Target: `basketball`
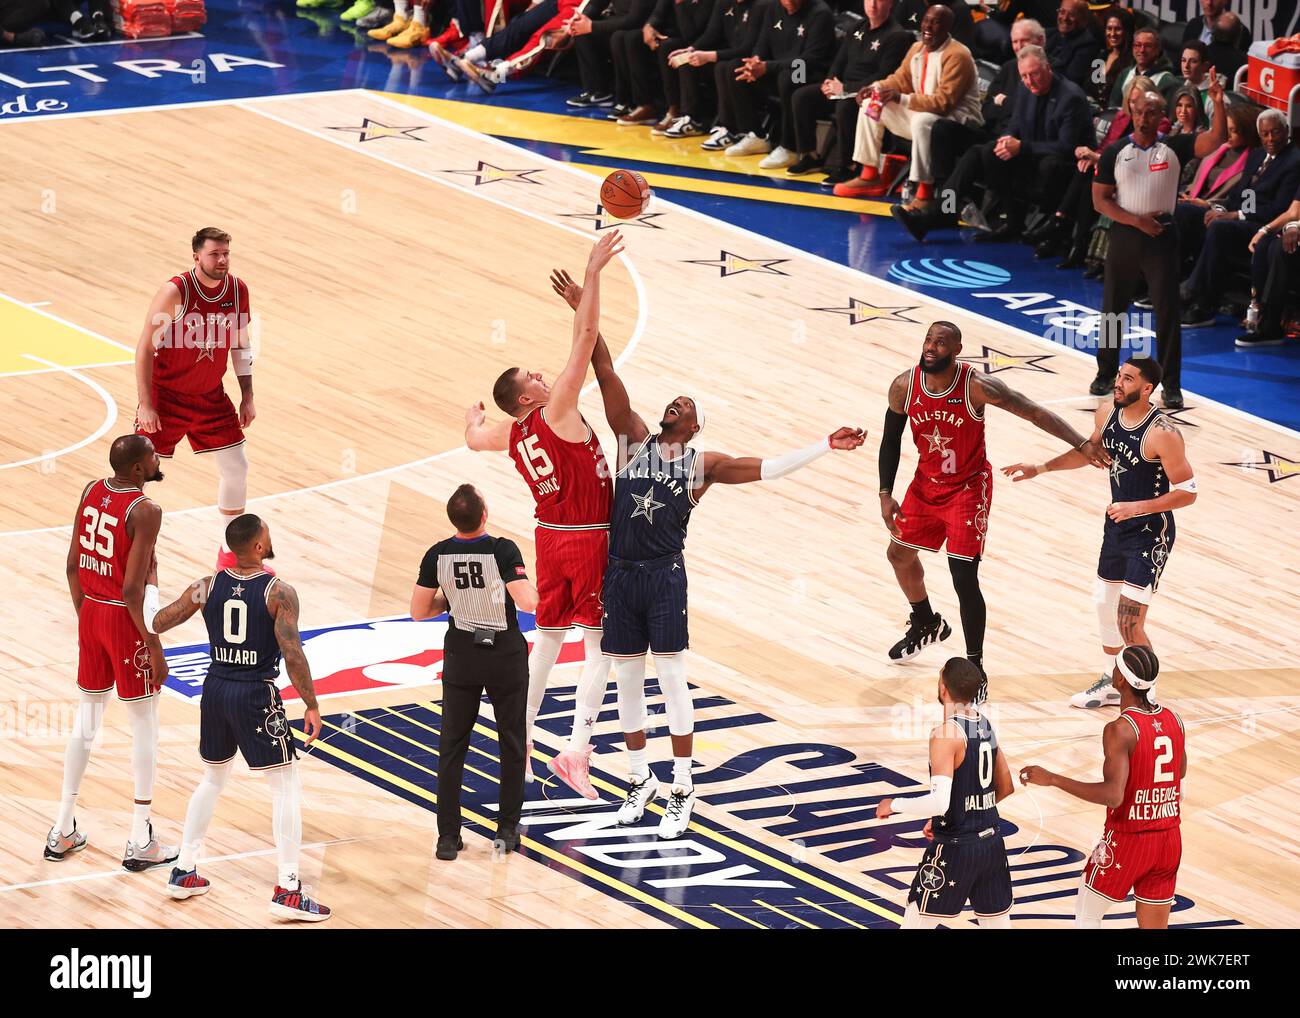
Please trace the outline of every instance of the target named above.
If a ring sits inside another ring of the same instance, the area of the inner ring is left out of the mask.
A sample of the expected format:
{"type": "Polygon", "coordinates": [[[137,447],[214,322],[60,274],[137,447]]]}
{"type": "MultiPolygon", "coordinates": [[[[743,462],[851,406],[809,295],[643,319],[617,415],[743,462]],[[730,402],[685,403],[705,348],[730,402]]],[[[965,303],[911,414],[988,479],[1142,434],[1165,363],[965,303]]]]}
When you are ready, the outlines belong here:
{"type": "Polygon", "coordinates": [[[604,209],[612,216],[619,219],[633,219],[644,212],[653,193],[644,177],[635,171],[617,170],[608,175],[601,186],[600,201],[604,209]]]}

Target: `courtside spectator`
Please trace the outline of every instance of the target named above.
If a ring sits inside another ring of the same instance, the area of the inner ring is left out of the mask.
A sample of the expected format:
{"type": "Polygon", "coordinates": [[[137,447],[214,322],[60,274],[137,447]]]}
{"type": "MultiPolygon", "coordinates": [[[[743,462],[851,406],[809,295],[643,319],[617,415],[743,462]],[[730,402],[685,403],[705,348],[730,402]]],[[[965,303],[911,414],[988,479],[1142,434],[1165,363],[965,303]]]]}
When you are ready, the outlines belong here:
{"type": "MultiPolygon", "coordinates": [[[[764,21],[765,4],[760,0],[737,0],[722,11],[721,26],[716,17],[711,20],[707,36],[689,56],[690,67],[704,67],[712,63],[713,85],[717,103],[716,123],[709,135],[701,144],[701,148],[710,151],[724,151],[741,140],[745,136],[737,130],[729,83],[733,80],[740,59],[753,53],[764,21]]],[[[688,108],[684,90],[683,103],[688,108]]]]}
{"type": "MultiPolygon", "coordinates": [[[[666,52],[660,47],[661,70],[669,103],[677,106],[680,116],[664,133],[667,137],[678,138],[712,134],[710,140],[724,141],[730,134],[729,125],[734,122],[729,113],[718,108],[718,123],[712,132],[706,127],[716,106],[717,96],[714,80],[718,61],[727,61],[750,52],[759,26],[755,4],[745,0],[715,0],[705,24],[679,48],[666,52]]],[[[716,147],[724,148],[738,140],[737,136],[716,147]]]]}
{"type": "Polygon", "coordinates": [[[1071,81],[1087,91],[1091,83],[1096,62],[1103,54],[1102,44],[1094,32],[1092,15],[1086,0],[1062,0],[1056,15],[1056,27],[1048,32],[1045,47],[1051,61],[1054,73],[1071,81]]]}
{"type": "Polygon", "coordinates": [[[826,183],[839,183],[857,175],[851,164],[856,122],[861,110],[856,94],[867,84],[894,73],[913,41],[912,36],[902,28],[893,16],[894,0],[863,0],[864,20],[845,35],[824,81],[802,85],[794,91],[791,104],[798,160],[786,170],[793,175],[805,174],[825,166],[827,173],[826,183]],[[831,119],[834,123],[831,142],[836,161],[828,165],[817,149],[817,121],[821,119],[831,119]]]}
{"type": "MultiPolygon", "coordinates": [[[[1197,40],[1206,45],[1213,43],[1213,24],[1229,8],[1229,0],[1200,0],[1201,14],[1189,20],[1184,30],[1183,41],[1197,40]]],[[[1243,31],[1236,43],[1243,51],[1248,50],[1253,40],[1249,30],[1242,26],[1243,31]]]]}
{"type": "Polygon", "coordinates": [[[565,28],[575,39],[575,48],[583,92],[565,101],[567,106],[579,109],[610,107],[609,117],[615,120],[631,112],[630,95],[615,96],[611,83],[614,58],[611,41],[614,33],[629,29],[639,30],[646,23],[654,5],[654,0],[613,0],[605,12],[593,18],[583,11],[575,12],[565,28]]]}
{"type": "Polygon", "coordinates": [[[1260,228],[1250,242],[1252,254],[1252,278],[1260,306],[1259,322],[1255,331],[1248,331],[1236,337],[1235,346],[1242,349],[1281,345],[1283,341],[1283,315],[1287,298],[1300,280],[1300,192],[1284,213],[1260,228]]]}
{"type": "Polygon", "coordinates": [[[1210,41],[1207,47],[1207,59],[1230,86],[1234,84],[1237,71],[1247,63],[1247,50],[1250,44],[1250,32],[1238,16],[1230,11],[1225,11],[1214,20],[1210,41]]]}
{"type": "MultiPolygon", "coordinates": [[[[973,44],[974,34],[974,20],[971,6],[964,0],[938,0],[941,5],[949,7],[953,15],[952,36],[968,48],[973,44]]],[[[936,0],[900,0],[894,14],[902,27],[918,37],[921,30],[921,23],[928,8],[934,4],[936,0]]]]}
{"type": "Polygon", "coordinates": [[[970,48],[978,58],[1000,63],[1012,57],[1010,38],[1011,27],[1021,18],[1032,18],[1044,25],[1053,21],[1057,13],[1057,0],[994,0],[990,3],[980,2],[977,7],[985,14],[983,19],[975,23],[970,48]]]}
{"type": "Polygon", "coordinates": [[[1174,73],[1169,60],[1162,48],[1158,32],[1154,29],[1142,28],[1134,32],[1132,48],[1133,64],[1120,75],[1110,97],[1110,106],[1120,106],[1129,82],[1139,74],[1152,80],[1163,97],[1168,100],[1181,81],[1174,73]]]}
{"type": "Polygon", "coordinates": [[[946,117],[960,122],[981,124],[980,87],[973,58],[968,48],[951,36],[953,14],[949,7],[937,4],[927,9],[921,24],[921,39],[911,47],[902,64],[893,74],[871,86],[856,127],[854,158],[863,168],[861,177],[836,185],[833,194],[843,197],[871,197],[886,194],[896,181],[892,163],[889,169],[882,168],[882,141],[885,130],[912,141],[910,179],[913,185],[913,199],[925,201],[933,197],[934,180],[931,164],[931,133],[935,122],[946,117]]]}
{"type": "Polygon", "coordinates": [[[638,38],[627,38],[624,43],[632,86],[634,109],[628,119],[634,119],[642,107],[653,107],[659,97],[665,99],[666,107],[663,117],[650,129],[653,135],[664,135],[681,118],[680,89],[677,74],[668,67],[668,56],[684,48],[706,29],[716,0],[659,0],[638,38]]]}
{"type": "Polygon", "coordinates": [[[1106,106],[1122,75],[1133,65],[1132,46],[1134,27],[1132,15],[1125,9],[1113,8],[1105,13],[1103,23],[1103,75],[1093,74],[1090,80],[1091,86],[1088,90],[1091,98],[1102,107],[1106,106]]]}

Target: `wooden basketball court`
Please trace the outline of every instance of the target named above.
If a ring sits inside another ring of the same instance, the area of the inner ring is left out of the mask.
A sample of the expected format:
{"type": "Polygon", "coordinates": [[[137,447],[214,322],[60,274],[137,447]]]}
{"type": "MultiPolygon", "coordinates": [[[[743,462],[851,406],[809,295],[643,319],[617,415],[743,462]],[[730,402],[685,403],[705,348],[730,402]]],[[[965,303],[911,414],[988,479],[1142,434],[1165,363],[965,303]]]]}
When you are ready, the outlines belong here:
{"type": "MultiPolygon", "coordinates": [[[[232,271],[249,283],[257,322],[256,421],[249,433],[251,507],[273,526],[278,572],[299,589],[304,631],[402,616],[423,550],[449,532],[443,505],[455,485],[472,480],[488,497],[493,530],[516,539],[532,562],[532,502],[506,457],[463,448],[463,413],[511,363],[555,375],[567,355],[572,316],[546,283],[553,267],[580,273],[596,228],[597,178],[374,93],[354,91],[5,123],[0,201],[11,212],[0,256],[0,590],[0,696],[6,715],[0,753],[0,913],[11,926],[263,926],[274,857],[265,784],[238,766],[204,845],[213,894],[178,905],[160,893],[165,874],[121,871],[130,800],[129,733],[123,708],[113,702],[82,790],[77,820],[91,847],[60,865],[41,860],[41,844],[56,811],[75,696],[76,624],[63,577],[70,518],[83,484],[106,473],[109,440],[131,429],[136,395],[130,353],[155,287],[189,265],[188,236],[204,224],[232,233],[232,271]]],[[[875,454],[889,379],[915,361],[928,322],[952,318],[965,331],[964,353],[1087,432],[1091,358],[660,201],[625,230],[627,252],[605,275],[602,323],[636,406],[649,416],[678,394],[699,395],[710,408],[700,447],[761,456],[801,446],[843,423],[871,429],[863,451],[825,457],[793,479],[710,493],[691,524],[692,644],[689,672],[700,708],[696,761],[713,776],[697,807],[692,839],[720,857],[732,851],[824,892],[793,909],[759,888],[705,907],[669,892],[645,859],[602,870],[597,840],[560,843],[554,823],[534,826],[522,855],[494,860],[488,839],[472,833],[456,864],[434,860],[435,822],[427,804],[437,757],[422,751],[402,760],[405,786],[362,751],[418,703],[436,716],[438,683],[396,685],[323,699],[322,714],[353,716],[304,760],[304,875],[343,927],[545,927],[875,925],[899,918],[921,842],[914,831],[890,838],[868,798],[920,789],[941,650],[904,669],[884,660],[908,610],[885,559],[886,533],[877,511],[875,454]]],[[[1289,830],[1300,785],[1300,700],[1289,642],[1297,621],[1300,501],[1295,434],[1190,395],[1184,432],[1202,493],[1179,517],[1178,540],[1147,626],[1163,663],[1159,695],[1187,721],[1189,757],[1177,923],[1276,927],[1300,924],[1300,865],[1289,830]]],[[[1100,728],[1115,713],[1071,711],[1066,701],[1102,667],[1091,593],[1108,487],[1101,472],[1078,471],[1015,485],[998,478],[984,568],[993,717],[1012,768],[1035,762],[1078,777],[1100,775],[1100,728]]],[[[1081,862],[1101,830],[1102,812],[1053,790],[1020,789],[1001,809],[1014,825],[1015,925],[1064,926],[1081,862]]],[[[211,568],[217,531],[215,467],[182,447],[151,494],[165,509],[158,554],[164,603],[211,568]]],[[[178,841],[188,798],[199,776],[197,704],[166,694],[153,822],[165,840],[178,841]]],[[[988,438],[994,466],[1055,455],[1057,443],[1023,422],[993,411],[988,438]]],[[[625,758],[603,743],[595,758],[604,803],[617,801],[625,758]]],[[[935,607],[957,616],[945,561],[925,558],[935,607]]],[[[611,448],[595,385],[584,394],[583,410],[611,448]]],[[[164,641],[177,646],[205,639],[197,617],[164,641]]],[[[566,790],[538,781],[527,795],[564,804],[566,790]]],[[[598,735],[616,733],[612,683],[598,735]]],[[[573,684],[573,665],[558,668],[552,682],[573,684]]],[[[652,740],[652,760],[667,757],[666,739],[652,740]]],[[[532,761],[539,776],[558,739],[532,761]]],[[[318,679],[332,665],[313,654],[318,679]]]]}

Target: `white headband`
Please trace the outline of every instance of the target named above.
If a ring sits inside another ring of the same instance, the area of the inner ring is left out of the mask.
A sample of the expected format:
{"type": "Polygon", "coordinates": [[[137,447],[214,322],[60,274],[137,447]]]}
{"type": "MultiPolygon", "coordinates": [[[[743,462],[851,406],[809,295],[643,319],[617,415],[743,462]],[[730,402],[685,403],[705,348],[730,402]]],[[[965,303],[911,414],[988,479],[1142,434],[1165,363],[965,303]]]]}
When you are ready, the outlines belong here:
{"type": "Polygon", "coordinates": [[[1129,667],[1124,659],[1124,653],[1122,649],[1116,656],[1115,661],[1116,666],[1128,684],[1132,687],[1139,690],[1147,690],[1154,686],[1155,680],[1143,680],[1129,667]]]}
{"type": "Polygon", "coordinates": [[[705,413],[698,399],[691,397],[693,403],[695,408],[698,429],[702,429],[705,424],[705,413]]]}

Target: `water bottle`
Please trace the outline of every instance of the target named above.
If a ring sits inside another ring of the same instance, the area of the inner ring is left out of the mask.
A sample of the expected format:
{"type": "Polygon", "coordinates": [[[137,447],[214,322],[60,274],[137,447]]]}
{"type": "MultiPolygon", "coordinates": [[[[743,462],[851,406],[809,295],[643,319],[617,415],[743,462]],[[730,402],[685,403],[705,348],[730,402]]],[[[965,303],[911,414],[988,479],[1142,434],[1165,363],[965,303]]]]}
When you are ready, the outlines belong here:
{"type": "Polygon", "coordinates": [[[1260,318],[1260,304],[1255,289],[1252,287],[1251,299],[1246,312],[1245,321],[1245,326],[1248,332],[1257,332],[1260,318]]]}

